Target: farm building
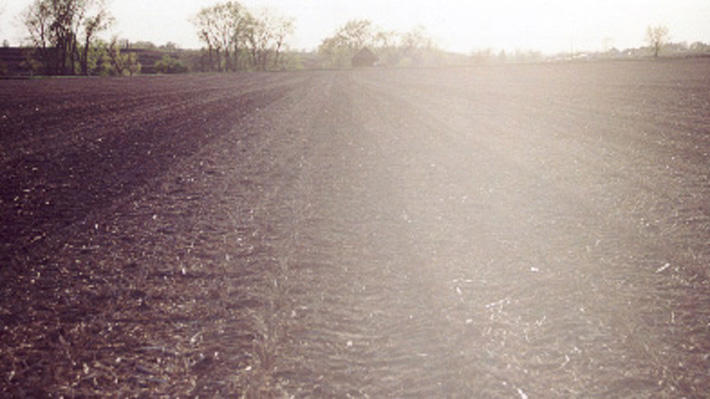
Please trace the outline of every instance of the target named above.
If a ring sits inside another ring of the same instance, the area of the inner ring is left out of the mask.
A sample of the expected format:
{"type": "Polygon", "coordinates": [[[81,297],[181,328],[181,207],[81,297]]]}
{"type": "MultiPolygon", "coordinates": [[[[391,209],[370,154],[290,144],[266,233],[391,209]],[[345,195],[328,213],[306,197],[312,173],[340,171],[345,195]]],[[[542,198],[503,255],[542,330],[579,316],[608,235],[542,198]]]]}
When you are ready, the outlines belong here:
{"type": "Polygon", "coordinates": [[[366,47],[364,47],[353,56],[352,61],[352,67],[370,67],[374,65],[378,61],[378,57],[369,49],[366,47]]]}

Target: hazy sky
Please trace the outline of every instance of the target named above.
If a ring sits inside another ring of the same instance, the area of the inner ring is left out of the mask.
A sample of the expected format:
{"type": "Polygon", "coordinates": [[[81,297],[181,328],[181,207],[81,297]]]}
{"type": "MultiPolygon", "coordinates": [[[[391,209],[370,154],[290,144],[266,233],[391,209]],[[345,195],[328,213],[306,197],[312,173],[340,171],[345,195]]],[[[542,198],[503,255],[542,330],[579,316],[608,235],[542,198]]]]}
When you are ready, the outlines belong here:
{"type": "MultiPolygon", "coordinates": [[[[550,53],[571,50],[600,50],[604,38],[610,38],[612,45],[621,48],[642,46],[646,26],[650,24],[664,24],[668,26],[673,41],[698,41],[710,42],[710,0],[489,0],[485,1],[411,0],[242,0],[242,4],[254,9],[267,6],[296,19],[296,32],[289,43],[294,48],[316,48],[322,38],[333,33],[336,28],[352,18],[368,18],[380,27],[404,32],[417,25],[424,25],[442,48],[463,52],[490,47],[498,49],[535,49],[550,53]]],[[[218,0],[109,0],[110,8],[117,21],[111,32],[132,40],[149,40],[158,44],[173,41],[186,48],[196,48],[200,46],[189,20],[201,7],[215,4],[218,0]]],[[[5,3],[4,12],[0,19],[0,39],[8,39],[15,45],[25,34],[16,17],[32,0],[0,0],[0,4],[5,3]]]]}

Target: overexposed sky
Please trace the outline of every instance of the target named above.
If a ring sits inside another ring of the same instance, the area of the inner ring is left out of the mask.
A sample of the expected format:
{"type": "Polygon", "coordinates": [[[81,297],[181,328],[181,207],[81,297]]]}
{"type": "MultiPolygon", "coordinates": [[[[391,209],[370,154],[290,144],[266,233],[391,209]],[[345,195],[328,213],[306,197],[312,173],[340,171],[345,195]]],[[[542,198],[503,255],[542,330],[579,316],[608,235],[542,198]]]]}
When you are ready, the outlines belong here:
{"type": "MultiPolygon", "coordinates": [[[[290,41],[292,48],[313,48],[348,20],[355,18],[368,18],[378,26],[389,30],[406,31],[417,25],[423,25],[443,49],[464,52],[491,47],[497,49],[534,49],[549,53],[573,50],[600,50],[604,39],[609,38],[613,46],[622,48],[642,46],[646,27],[650,24],[668,25],[672,41],[699,41],[710,42],[710,0],[488,0],[484,1],[410,0],[242,0],[242,4],[253,9],[266,6],[296,20],[296,31],[290,41]]],[[[188,19],[202,7],[216,4],[218,0],[109,0],[109,7],[117,21],[111,33],[130,40],[149,40],[159,45],[172,40],[185,48],[199,48],[200,44],[188,19]]],[[[0,40],[7,39],[15,45],[26,35],[16,16],[30,4],[32,0],[0,0],[0,4],[5,3],[4,12],[0,17],[0,40]]]]}

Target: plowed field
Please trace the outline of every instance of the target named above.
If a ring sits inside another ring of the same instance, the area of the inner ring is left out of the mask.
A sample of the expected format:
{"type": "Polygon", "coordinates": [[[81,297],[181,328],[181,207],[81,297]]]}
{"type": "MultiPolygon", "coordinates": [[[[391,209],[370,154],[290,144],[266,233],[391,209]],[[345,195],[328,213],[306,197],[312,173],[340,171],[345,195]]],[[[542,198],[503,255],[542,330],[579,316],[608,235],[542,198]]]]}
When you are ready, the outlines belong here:
{"type": "Polygon", "coordinates": [[[511,397],[515,398],[622,397],[706,398],[710,382],[710,59],[649,62],[621,62],[415,70],[371,70],[0,82],[0,397],[511,397]]]}

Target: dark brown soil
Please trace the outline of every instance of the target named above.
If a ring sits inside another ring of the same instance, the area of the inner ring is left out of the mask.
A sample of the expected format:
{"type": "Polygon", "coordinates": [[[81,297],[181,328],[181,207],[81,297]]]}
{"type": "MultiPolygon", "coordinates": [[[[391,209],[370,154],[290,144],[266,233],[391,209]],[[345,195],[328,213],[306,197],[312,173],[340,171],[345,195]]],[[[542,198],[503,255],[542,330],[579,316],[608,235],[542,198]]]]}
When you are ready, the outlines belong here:
{"type": "Polygon", "coordinates": [[[0,82],[0,396],[7,397],[562,397],[705,397],[710,390],[710,60],[484,67],[464,69],[377,70],[111,79],[67,79],[0,82]]]}

